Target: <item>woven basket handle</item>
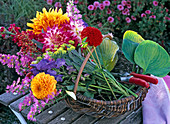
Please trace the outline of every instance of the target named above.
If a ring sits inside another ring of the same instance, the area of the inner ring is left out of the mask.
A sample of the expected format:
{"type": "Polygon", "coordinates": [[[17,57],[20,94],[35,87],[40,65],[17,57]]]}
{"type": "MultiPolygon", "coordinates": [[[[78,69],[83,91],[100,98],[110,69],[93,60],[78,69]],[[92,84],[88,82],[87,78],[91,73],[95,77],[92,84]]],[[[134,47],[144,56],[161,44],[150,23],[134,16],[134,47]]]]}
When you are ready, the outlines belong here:
{"type": "Polygon", "coordinates": [[[77,77],[74,88],[74,93],[76,94],[77,89],[80,78],[83,70],[89,58],[93,52],[94,51],[94,47],[92,47],[91,52],[88,53],[82,64],[78,74],[77,77]]]}

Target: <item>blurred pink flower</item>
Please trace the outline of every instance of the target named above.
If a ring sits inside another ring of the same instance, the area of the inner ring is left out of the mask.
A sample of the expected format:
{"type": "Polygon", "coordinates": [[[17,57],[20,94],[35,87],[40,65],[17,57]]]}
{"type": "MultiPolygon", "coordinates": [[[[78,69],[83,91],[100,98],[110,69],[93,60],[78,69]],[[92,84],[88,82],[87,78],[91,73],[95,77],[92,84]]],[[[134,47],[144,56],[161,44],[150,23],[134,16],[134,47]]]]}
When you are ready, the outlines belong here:
{"type": "Polygon", "coordinates": [[[165,20],[170,20],[170,18],[169,17],[165,17],[165,20]]]}
{"type": "Polygon", "coordinates": [[[123,6],[119,4],[118,6],[117,4],[117,7],[119,10],[120,11],[124,9],[124,7],[123,6]]]}
{"type": "Polygon", "coordinates": [[[101,4],[97,1],[96,1],[93,3],[94,7],[99,7],[100,5],[101,4]]]}
{"type": "Polygon", "coordinates": [[[129,23],[131,22],[131,19],[128,17],[126,17],[126,22],[129,23]]]}
{"type": "Polygon", "coordinates": [[[127,4],[131,4],[131,1],[129,0],[127,0],[127,4]]]}
{"type": "Polygon", "coordinates": [[[136,20],[136,17],[132,16],[131,17],[132,20],[136,20]]]}
{"type": "Polygon", "coordinates": [[[54,0],[47,0],[47,4],[52,5],[53,1],[54,0]]]}
{"type": "Polygon", "coordinates": [[[74,3],[77,4],[79,3],[79,0],[74,0],[74,3]]]}
{"type": "Polygon", "coordinates": [[[127,4],[127,8],[131,8],[131,5],[129,4],[127,4]]]}
{"type": "Polygon", "coordinates": [[[154,18],[155,20],[156,16],[154,15],[152,15],[148,18],[154,18]]]}
{"type": "Polygon", "coordinates": [[[60,2],[56,2],[54,6],[57,7],[61,8],[62,6],[60,2]]]}
{"type": "Polygon", "coordinates": [[[146,17],[146,15],[147,14],[143,13],[142,12],[141,17],[146,17]]]}
{"type": "Polygon", "coordinates": [[[145,12],[146,14],[150,14],[152,12],[150,10],[146,10],[145,12]]]}
{"type": "Polygon", "coordinates": [[[127,15],[128,14],[127,11],[123,10],[122,13],[123,15],[127,15]]]}
{"type": "Polygon", "coordinates": [[[89,5],[88,8],[90,10],[94,10],[94,6],[93,5],[89,5]]]}
{"type": "Polygon", "coordinates": [[[124,6],[128,3],[124,0],[122,0],[121,4],[124,6]]]}
{"type": "Polygon", "coordinates": [[[111,14],[113,12],[109,9],[107,9],[107,14],[111,14]]]}
{"type": "Polygon", "coordinates": [[[153,5],[156,6],[158,6],[158,2],[157,1],[153,1],[153,5]]]}
{"type": "Polygon", "coordinates": [[[110,1],[109,0],[105,0],[104,2],[103,0],[103,5],[106,6],[110,6],[110,1]]]}
{"type": "Polygon", "coordinates": [[[109,16],[107,20],[111,23],[115,22],[114,21],[114,18],[110,16],[109,16]]]}
{"type": "Polygon", "coordinates": [[[100,10],[104,10],[105,6],[102,4],[100,4],[99,7],[100,10]]]}

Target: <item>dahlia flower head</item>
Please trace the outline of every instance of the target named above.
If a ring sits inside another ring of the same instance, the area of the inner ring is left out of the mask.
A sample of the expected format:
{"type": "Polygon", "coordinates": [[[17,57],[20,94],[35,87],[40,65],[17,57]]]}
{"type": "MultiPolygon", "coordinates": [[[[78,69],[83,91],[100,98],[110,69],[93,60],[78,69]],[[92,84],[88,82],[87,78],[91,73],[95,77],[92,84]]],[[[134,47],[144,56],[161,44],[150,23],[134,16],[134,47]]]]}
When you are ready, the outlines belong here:
{"type": "Polygon", "coordinates": [[[70,40],[74,41],[74,44],[72,45],[76,46],[77,46],[77,45],[79,41],[79,39],[77,35],[73,30],[74,28],[70,25],[71,24],[67,22],[66,24],[61,24],[60,26],[62,27],[60,27],[57,25],[56,25],[52,28],[48,27],[50,28],[47,28],[47,30],[44,35],[44,41],[41,43],[45,44],[43,46],[43,50],[44,52],[47,48],[48,49],[53,52],[54,52],[56,47],[58,48],[59,47],[63,44],[65,43],[66,44],[70,44],[69,42],[70,40]]]}
{"type": "Polygon", "coordinates": [[[63,14],[63,12],[61,8],[58,11],[57,7],[56,9],[51,9],[51,7],[47,13],[47,11],[44,7],[42,10],[43,11],[42,13],[37,11],[36,16],[36,18],[30,20],[34,23],[27,23],[27,26],[33,28],[29,30],[33,31],[36,34],[40,34],[42,32],[42,28],[44,32],[46,32],[48,27],[53,28],[54,25],[58,25],[60,27],[61,24],[64,24],[70,20],[67,13],[63,14]]]}

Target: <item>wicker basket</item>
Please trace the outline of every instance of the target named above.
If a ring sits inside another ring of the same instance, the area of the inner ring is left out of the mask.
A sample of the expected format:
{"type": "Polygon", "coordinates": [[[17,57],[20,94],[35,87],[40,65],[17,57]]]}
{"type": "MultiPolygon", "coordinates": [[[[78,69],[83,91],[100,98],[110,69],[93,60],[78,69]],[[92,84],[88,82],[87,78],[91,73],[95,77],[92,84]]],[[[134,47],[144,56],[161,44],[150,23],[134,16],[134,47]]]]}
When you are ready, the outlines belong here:
{"type": "MultiPolygon", "coordinates": [[[[89,57],[90,57],[90,53],[88,53],[79,71],[76,82],[75,83],[74,92],[76,95],[77,99],[78,100],[75,100],[70,97],[69,96],[65,98],[66,103],[73,109],[73,111],[80,113],[84,113],[91,116],[99,118],[100,117],[105,117],[109,118],[118,116],[126,112],[137,109],[142,106],[142,102],[146,96],[148,89],[144,87],[143,88],[139,87],[136,93],[138,96],[138,98],[136,98],[132,95],[128,97],[120,99],[121,100],[106,101],[94,99],[89,98],[79,93],[76,94],[76,93],[80,76],[89,57]]],[[[94,49],[91,49],[91,53],[92,53],[94,49]]]]}

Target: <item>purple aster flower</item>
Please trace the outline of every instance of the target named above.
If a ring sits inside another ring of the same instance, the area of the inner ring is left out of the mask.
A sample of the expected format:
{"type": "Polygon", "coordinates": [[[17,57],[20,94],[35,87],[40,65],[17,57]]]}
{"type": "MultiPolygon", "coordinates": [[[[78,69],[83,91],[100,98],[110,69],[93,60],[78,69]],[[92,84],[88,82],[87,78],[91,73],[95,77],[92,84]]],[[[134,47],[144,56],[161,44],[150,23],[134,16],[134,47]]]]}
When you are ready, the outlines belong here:
{"type": "Polygon", "coordinates": [[[136,17],[132,16],[131,17],[132,20],[136,20],[136,17]]]}
{"type": "Polygon", "coordinates": [[[94,6],[93,5],[89,5],[88,8],[88,10],[92,10],[90,11],[94,10],[94,6]]]}
{"type": "Polygon", "coordinates": [[[128,3],[124,0],[122,0],[121,4],[124,6],[128,3]]]}
{"type": "Polygon", "coordinates": [[[126,17],[126,22],[129,23],[131,22],[131,19],[128,17],[126,17]]]}
{"type": "Polygon", "coordinates": [[[117,5],[117,7],[119,10],[120,11],[124,9],[125,8],[121,5],[117,5]]]}
{"type": "Polygon", "coordinates": [[[146,15],[147,14],[143,13],[142,12],[141,17],[146,17],[146,15]]]}
{"type": "Polygon", "coordinates": [[[105,6],[102,4],[100,4],[99,7],[100,10],[104,10],[105,6]]]}
{"type": "Polygon", "coordinates": [[[148,18],[154,18],[155,20],[156,16],[154,15],[152,15],[148,18]]]}
{"type": "Polygon", "coordinates": [[[79,3],[79,0],[74,0],[74,3],[77,4],[79,3]]]}
{"type": "Polygon", "coordinates": [[[56,2],[54,6],[57,7],[61,8],[62,6],[60,2],[56,2]]]}
{"type": "Polygon", "coordinates": [[[107,14],[111,14],[113,12],[109,9],[107,9],[107,14]]]}
{"type": "Polygon", "coordinates": [[[157,1],[153,1],[153,5],[156,6],[158,6],[158,2],[157,1]]]}
{"type": "Polygon", "coordinates": [[[150,10],[146,10],[145,12],[146,14],[150,14],[152,12],[150,10]]]}
{"type": "Polygon", "coordinates": [[[110,1],[109,0],[105,0],[104,2],[103,0],[103,5],[106,6],[110,6],[110,1]]]}
{"type": "Polygon", "coordinates": [[[95,8],[96,6],[96,8],[100,6],[100,3],[97,1],[96,0],[93,4],[95,8]]]}
{"type": "Polygon", "coordinates": [[[47,4],[52,5],[53,1],[54,0],[47,0],[47,4]]]}
{"type": "Polygon", "coordinates": [[[111,23],[115,22],[114,21],[114,18],[110,16],[109,16],[107,20],[111,23]]]}

